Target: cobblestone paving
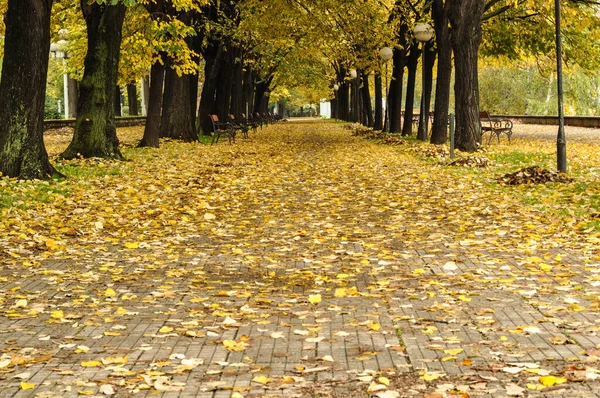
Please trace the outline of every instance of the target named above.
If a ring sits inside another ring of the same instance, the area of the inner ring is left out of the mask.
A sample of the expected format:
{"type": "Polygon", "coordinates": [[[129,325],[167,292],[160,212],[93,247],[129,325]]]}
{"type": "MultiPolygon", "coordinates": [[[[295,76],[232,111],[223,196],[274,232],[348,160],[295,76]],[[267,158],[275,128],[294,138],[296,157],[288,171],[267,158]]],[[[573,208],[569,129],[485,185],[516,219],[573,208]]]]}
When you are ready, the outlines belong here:
{"type": "MultiPolygon", "coordinates": [[[[477,181],[455,181],[449,171],[420,164],[393,148],[364,141],[333,125],[308,124],[271,126],[248,142],[218,145],[212,155],[199,151],[188,187],[158,186],[163,195],[181,195],[181,205],[190,220],[184,227],[166,222],[156,229],[150,217],[138,220],[140,231],[155,228],[153,239],[129,248],[111,230],[65,237],[66,247],[54,254],[36,244],[17,245],[18,236],[0,241],[0,301],[3,318],[0,328],[0,397],[102,396],[112,389],[116,396],[209,397],[253,396],[322,397],[365,397],[383,393],[386,385],[403,397],[447,396],[480,397],[527,396],[600,397],[595,349],[599,346],[600,251],[560,221],[548,219],[481,186],[477,181]],[[539,391],[526,387],[545,375],[568,378],[568,382],[539,391]],[[310,304],[310,296],[321,295],[320,303],[310,304]],[[36,387],[24,390],[22,382],[36,387]],[[445,178],[430,178],[437,172],[445,178]]],[[[135,206],[160,209],[160,201],[147,205],[144,199],[153,190],[123,176],[105,180],[106,187],[132,187],[141,197],[135,206]]],[[[66,220],[88,209],[110,206],[110,198],[88,198],[89,202],[56,209],[66,220]]],[[[163,172],[178,174],[185,164],[163,172]]]]}

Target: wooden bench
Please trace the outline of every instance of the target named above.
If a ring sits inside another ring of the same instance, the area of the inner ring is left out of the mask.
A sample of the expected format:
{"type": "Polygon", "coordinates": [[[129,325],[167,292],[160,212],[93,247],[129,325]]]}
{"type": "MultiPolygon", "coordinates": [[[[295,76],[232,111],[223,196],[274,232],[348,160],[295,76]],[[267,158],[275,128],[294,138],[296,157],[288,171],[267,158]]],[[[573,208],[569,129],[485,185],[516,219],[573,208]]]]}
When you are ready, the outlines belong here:
{"type": "Polygon", "coordinates": [[[250,129],[249,125],[243,121],[238,122],[233,114],[229,114],[229,122],[231,126],[236,132],[239,131],[242,133],[243,137],[247,139],[248,137],[248,133],[250,129]]]}
{"type": "Polygon", "coordinates": [[[488,111],[480,111],[480,118],[482,138],[483,138],[484,134],[489,133],[489,136],[487,144],[489,145],[494,135],[497,137],[498,143],[500,143],[500,135],[505,134],[509,141],[509,145],[511,142],[512,130],[513,124],[511,120],[507,119],[492,118],[488,111]]]}
{"type": "Polygon", "coordinates": [[[226,135],[230,144],[235,143],[235,138],[236,132],[232,125],[228,123],[224,123],[220,122],[218,117],[215,113],[209,116],[212,124],[213,130],[213,137],[211,141],[211,145],[217,143],[218,143],[219,139],[222,134],[226,135]]]}

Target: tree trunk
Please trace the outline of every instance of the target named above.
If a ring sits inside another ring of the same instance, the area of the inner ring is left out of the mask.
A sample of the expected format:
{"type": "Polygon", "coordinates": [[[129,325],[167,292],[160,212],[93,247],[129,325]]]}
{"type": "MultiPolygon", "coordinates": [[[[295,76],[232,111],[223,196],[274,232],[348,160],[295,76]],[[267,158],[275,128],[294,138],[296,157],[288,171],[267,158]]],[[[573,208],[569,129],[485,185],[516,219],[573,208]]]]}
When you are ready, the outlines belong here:
{"type": "Polygon", "coordinates": [[[373,126],[373,112],[371,102],[369,83],[369,74],[363,71],[362,76],[362,85],[361,89],[362,93],[362,105],[363,113],[365,116],[364,122],[366,126],[371,127],[373,126]]]}
{"type": "Polygon", "coordinates": [[[245,113],[246,118],[250,118],[253,110],[254,90],[254,73],[251,66],[246,66],[243,76],[243,88],[242,86],[243,93],[242,102],[243,110],[244,115],[245,113]]]}
{"type": "Polygon", "coordinates": [[[403,123],[402,136],[408,136],[412,135],[412,122],[414,105],[414,101],[416,77],[416,71],[420,52],[417,43],[410,46],[407,67],[408,71],[408,75],[406,93],[405,110],[404,115],[405,115],[403,123]]]}
{"type": "Polygon", "coordinates": [[[374,78],[375,92],[375,114],[373,128],[376,130],[383,130],[383,107],[382,103],[383,101],[382,82],[381,73],[376,73],[374,78]]]}
{"type": "Polygon", "coordinates": [[[230,112],[239,120],[241,120],[241,114],[245,112],[243,101],[243,69],[242,52],[240,48],[236,48],[234,52],[234,66],[232,72],[231,97],[230,112]]]}
{"type": "Polygon", "coordinates": [[[119,149],[119,141],[116,134],[114,107],[115,96],[114,91],[116,86],[122,34],[122,27],[126,9],[125,5],[121,4],[111,5],[90,3],[86,0],[81,0],[81,6],[87,28],[88,48],[84,64],[84,75],[80,85],[80,93],[77,110],[77,118],[74,136],[70,144],[61,156],[67,160],[81,156],[86,157],[98,157],[112,159],[124,159],[119,149]]]}
{"type": "MultiPolygon", "coordinates": [[[[151,72],[149,92],[147,117],[143,137],[138,146],[141,147],[159,147],[160,125],[162,106],[165,66],[159,61],[155,61],[151,68],[151,72]]],[[[164,54],[160,56],[164,58],[164,54]]]]}
{"type": "Polygon", "coordinates": [[[176,139],[180,139],[186,142],[196,141],[198,138],[195,131],[194,119],[190,105],[190,76],[186,75],[178,76],[173,68],[167,67],[165,75],[165,80],[163,98],[163,106],[160,124],[160,137],[166,137],[176,139]]]}
{"type": "Polygon", "coordinates": [[[389,126],[388,130],[392,133],[399,133],[401,130],[401,107],[403,86],[404,68],[407,62],[406,51],[402,49],[394,48],[393,61],[392,81],[390,82],[389,93],[389,102],[388,106],[389,118],[389,126]]]}
{"type": "Polygon", "coordinates": [[[342,82],[338,90],[338,115],[340,120],[345,121],[349,121],[349,82],[342,82]]]}
{"type": "Polygon", "coordinates": [[[137,116],[139,115],[139,111],[137,97],[137,87],[135,83],[132,83],[127,85],[127,93],[128,99],[129,115],[132,116],[137,116]]]}
{"type": "Polygon", "coordinates": [[[67,75],[67,85],[68,95],[69,109],[69,113],[68,118],[76,118],[77,116],[78,89],[78,82],[74,79],[67,75]]]}
{"type": "Polygon", "coordinates": [[[114,93],[115,98],[114,103],[114,113],[116,117],[121,117],[122,115],[122,108],[121,106],[122,102],[122,98],[121,89],[119,86],[115,86],[114,93]]]}
{"type": "Polygon", "coordinates": [[[51,177],[55,171],[51,165],[43,141],[43,127],[45,95],[50,43],[50,16],[53,0],[9,0],[8,7],[4,20],[6,24],[4,54],[2,65],[2,77],[0,83],[0,154],[0,172],[5,176],[23,179],[46,179],[51,177]]]}
{"type": "Polygon", "coordinates": [[[205,79],[202,90],[198,113],[200,120],[200,124],[203,134],[209,135],[212,131],[212,126],[209,115],[216,113],[215,99],[218,73],[221,66],[221,62],[223,51],[222,43],[214,42],[210,42],[203,54],[205,61],[205,79]]]}
{"type": "Polygon", "coordinates": [[[438,52],[436,90],[434,108],[434,118],[431,135],[431,144],[443,144],[447,141],[448,131],[448,121],[452,64],[452,48],[448,23],[448,1],[440,0],[434,0],[432,6],[432,15],[434,20],[435,36],[438,52]]]}
{"type": "Polygon", "coordinates": [[[230,113],[231,98],[233,79],[233,72],[235,61],[235,51],[232,49],[225,49],[223,59],[223,64],[219,71],[216,84],[216,101],[215,105],[216,107],[215,111],[219,117],[219,120],[226,121],[230,113]]]}
{"type": "Polygon", "coordinates": [[[455,136],[456,148],[468,152],[475,152],[481,142],[481,127],[479,117],[478,66],[478,51],[482,39],[481,20],[486,3],[478,0],[448,0],[450,4],[448,16],[452,30],[451,37],[455,60],[456,75],[455,80],[455,93],[456,125],[455,136]]]}
{"type": "Polygon", "coordinates": [[[431,98],[433,79],[433,69],[436,58],[436,52],[434,48],[433,41],[425,42],[425,56],[422,62],[423,83],[424,82],[421,104],[420,116],[418,128],[418,138],[423,141],[427,141],[428,137],[430,104],[431,98]]]}
{"type": "Polygon", "coordinates": [[[150,94],[150,87],[149,76],[147,75],[142,79],[141,84],[141,93],[142,107],[141,111],[143,116],[147,116],[148,115],[148,111],[150,94]]]}

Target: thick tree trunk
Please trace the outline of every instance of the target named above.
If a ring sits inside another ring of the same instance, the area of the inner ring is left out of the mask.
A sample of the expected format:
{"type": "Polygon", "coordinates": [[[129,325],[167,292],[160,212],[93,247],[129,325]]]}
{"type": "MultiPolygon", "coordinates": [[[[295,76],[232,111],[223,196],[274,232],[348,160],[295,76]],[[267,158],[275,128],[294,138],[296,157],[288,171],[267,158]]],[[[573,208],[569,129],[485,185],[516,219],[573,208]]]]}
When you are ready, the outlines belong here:
{"type": "Polygon", "coordinates": [[[436,144],[443,144],[447,141],[448,133],[448,128],[447,126],[448,120],[452,65],[452,48],[448,23],[448,2],[443,0],[434,0],[432,6],[432,15],[434,20],[435,36],[438,52],[436,90],[434,108],[434,118],[431,135],[431,143],[436,144]]]}
{"type": "Polygon", "coordinates": [[[420,52],[417,44],[413,44],[410,48],[407,66],[408,71],[407,88],[406,87],[405,115],[403,123],[402,136],[408,136],[412,135],[412,122],[414,105],[414,101],[416,77],[416,73],[420,52]]]}
{"type": "Polygon", "coordinates": [[[87,28],[88,48],[84,64],[84,75],[80,85],[80,93],[77,110],[77,118],[74,136],[70,144],[61,156],[66,159],[72,159],[78,156],[124,159],[119,149],[119,141],[116,134],[114,107],[115,96],[114,91],[116,86],[122,34],[122,27],[126,9],[123,4],[111,5],[90,3],[86,0],[81,0],[81,6],[87,28]]]}
{"type": "Polygon", "coordinates": [[[77,116],[78,89],[78,82],[74,79],[67,75],[67,85],[68,95],[69,109],[69,113],[68,118],[76,118],[77,116]]]}
{"type": "Polygon", "coordinates": [[[150,86],[149,77],[150,76],[146,75],[141,82],[141,101],[142,103],[141,112],[143,116],[147,116],[148,115],[148,111],[150,94],[150,86]]]}
{"type": "Polygon", "coordinates": [[[423,80],[424,84],[421,102],[420,116],[417,135],[419,140],[427,141],[428,137],[430,104],[431,98],[433,79],[433,69],[436,57],[436,52],[434,48],[433,41],[425,42],[425,56],[422,62],[422,71],[424,78],[423,80]]]}
{"type": "Polygon", "coordinates": [[[243,94],[242,101],[243,113],[245,114],[246,118],[250,118],[252,116],[254,96],[254,74],[251,66],[246,66],[243,75],[243,88],[242,86],[243,94]]]}
{"type": "Polygon", "coordinates": [[[340,86],[338,90],[338,115],[340,120],[345,121],[350,121],[349,116],[349,82],[343,82],[340,86]]]}
{"type": "Polygon", "coordinates": [[[205,79],[202,90],[198,113],[200,120],[200,124],[203,134],[209,135],[212,131],[212,126],[209,115],[216,113],[216,105],[215,107],[217,80],[218,73],[221,66],[221,61],[223,54],[223,50],[222,45],[216,42],[211,42],[207,47],[203,54],[205,61],[205,79]]]}
{"type": "Polygon", "coordinates": [[[337,93],[336,91],[336,96],[330,101],[331,105],[331,118],[334,119],[338,119],[338,106],[337,93]]]}
{"type": "Polygon", "coordinates": [[[233,71],[235,63],[235,51],[231,49],[226,49],[224,53],[223,64],[219,71],[216,83],[216,108],[215,110],[221,121],[226,121],[230,113],[231,97],[233,81],[233,71]]]}
{"type": "Polygon", "coordinates": [[[114,113],[116,117],[121,117],[122,115],[122,106],[121,108],[122,100],[122,96],[121,89],[119,86],[115,86],[114,94],[115,98],[114,103],[114,113]]]}
{"type": "Polygon", "coordinates": [[[242,52],[240,48],[236,48],[235,52],[234,61],[234,66],[232,72],[231,97],[230,112],[234,115],[236,119],[241,120],[241,114],[245,112],[243,101],[243,75],[244,77],[243,69],[242,52]]]}
{"type": "Polygon", "coordinates": [[[135,83],[131,84],[128,84],[127,87],[128,105],[129,109],[129,115],[132,116],[138,116],[139,114],[139,110],[137,98],[137,87],[135,83]]]}
{"type": "Polygon", "coordinates": [[[268,111],[268,104],[270,92],[270,86],[274,76],[271,76],[256,83],[255,90],[255,94],[254,113],[264,113],[268,111]]]}
{"type": "Polygon", "coordinates": [[[383,101],[382,82],[381,73],[376,73],[374,78],[375,92],[375,114],[373,128],[376,130],[383,130],[383,107],[382,103],[383,101]]]}
{"type": "Polygon", "coordinates": [[[190,76],[186,75],[178,76],[174,69],[167,67],[165,75],[165,80],[163,98],[163,106],[160,124],[160,137],[166,137],[176,139],[180,139],[186,142],[190,142],[198,140],[195,130],[194,119],[190,105],[190,76]]]}
{"type": "Polygon", "coordinates": [[[485,3],[479,0],[449,0],[450,4],[448,15],[452,30],[451,38],[455,59],[455,93],[456,125],[455,136],[456,148],[468,152],[475,152],[481,142],[481,127],[479,117],[478,64],[478,51],[482,39],[481,20],[484,11],[485,3]]]}
{"type": "Polygon", "coordinates": [[[402,49],[394,48],[393,62],[392,81],[390,82],[388,111],[389,113],[389,122],[390,126],[387,130],[393,133],[399,133],[401,130],[401,116],[404,70],[407,60],[406,51],[402,49]]]}
{"type": "Polygon", "coordinates": [[[363,121],[365,125],[369,127],[373,127],[373,113],[370,94],[369,81],[369,74],[363,71],[362,76],[362,85],[361,89],[362,93],[362,105],[363,113],[365,117],[363,121]]]}
{"type": "Polygon", "coordinates": [[[9,0],[7,13],[4,20],[6,24],[4,55],[2,66],[2,77],[0,83],[0,154],[0,171],[3,176],[16,177],[23,179],[46,179],[51,177],[55,171],[50,164],[43,140],[43,127],[45,96],[50,42],[50,16],[53,0],[9,0]]]}
{"type": "Polygon", "coordinates": [[[162,110],[163,89],[164,83],[165,67],[161,62],[155,61],[151,68],[151,72],[149,92],[147,117],[143,137],[138,146],[141,147],[159,147],[160,127],[161,114],[162,110]]]}

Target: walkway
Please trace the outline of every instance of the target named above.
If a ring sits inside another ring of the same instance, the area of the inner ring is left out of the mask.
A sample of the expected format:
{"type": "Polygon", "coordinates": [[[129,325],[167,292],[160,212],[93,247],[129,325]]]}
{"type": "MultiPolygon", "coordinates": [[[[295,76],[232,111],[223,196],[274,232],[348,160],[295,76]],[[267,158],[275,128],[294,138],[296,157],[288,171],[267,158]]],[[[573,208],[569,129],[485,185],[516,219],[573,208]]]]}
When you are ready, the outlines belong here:
{"type": "Polygon", "coordinates": [[[54,198],[30,211],[12,211],[0,226],[11,230],[0,239],[0,301],[3,318],[0,328],[0,387],[2,396],[72,397],[83,395],[190,397],[434,397],[453,396],[474,397],[541,396],[535,389],[547,385],[544,396],[585,397],[600,396],[599,334],[600,254],[597,241],[574,234],[565,220],[547,218],[491,189],[478,180],[457,180],[448,170],[414,160],[397,147],[379,145],[352,136],[335,123],[272,126],[248,142],[213,147],[168,142],[160,151],[133,151],[123,173],[108,173],[72,189],[71,196],[54,198]]]}

